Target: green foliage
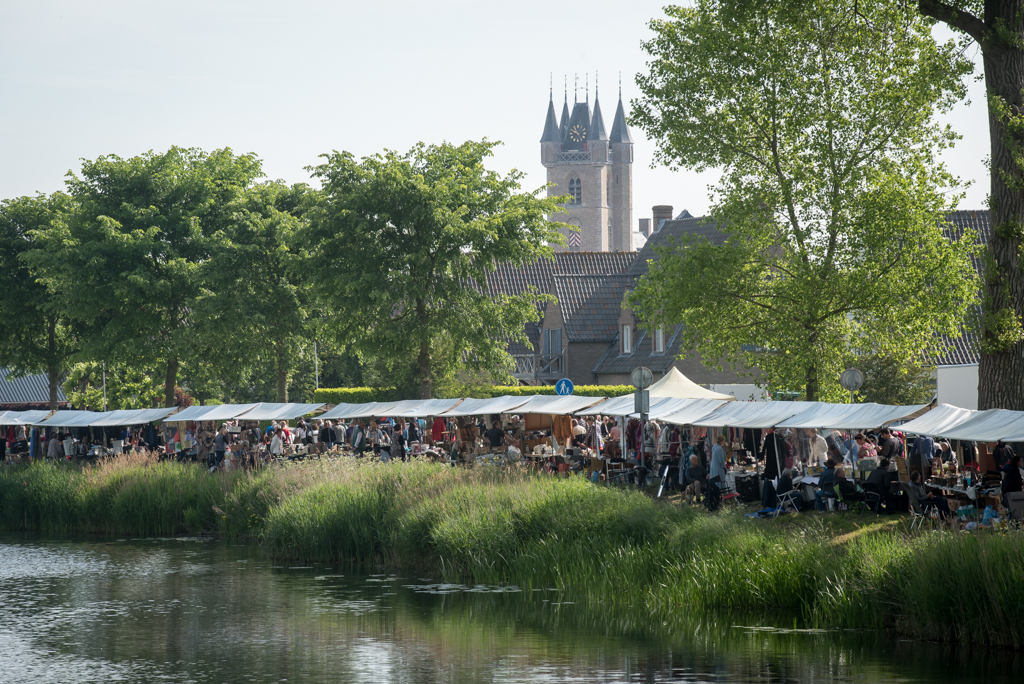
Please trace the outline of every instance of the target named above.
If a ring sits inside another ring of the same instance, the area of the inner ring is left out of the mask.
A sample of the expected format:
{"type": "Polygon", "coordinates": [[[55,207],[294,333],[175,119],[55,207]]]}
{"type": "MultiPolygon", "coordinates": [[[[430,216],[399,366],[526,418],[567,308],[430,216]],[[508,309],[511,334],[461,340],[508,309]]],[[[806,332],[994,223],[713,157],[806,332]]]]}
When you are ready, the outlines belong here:
{"type": "Polygon", "coordinates": [[[321,388],[315,391],[313,402],[323,402],[333,404],[357,404],[375,402],[394,401],[397,395],[395,388],[382,388],[357,387],[353,388],[321,388]]]}
{"type": "Polygon", "coordinates": [[[252,155],[235,156],[228,148],[211,153],[174,147],[161,155],[151,152],[125,160],[113,155],[82,163],[81,175],[69,177],[68,186],[76,206],[68,221],[35,233],[36,248],[26,255],[33,270],[60,300],[60,309],[87,327],[85,354],[89,357],[144,368],[162,365],[169,370],[165,377],[165,400],[171,405],[179,360],[187,360],[197,339],[192,313],[201,291],[201,265],[211,257],[216,236],[232,221],[237,202],[245,189],[261,174],[259,161],[252,155]]]}
{"type": "Polygon", "coordinates": [[[28,255],[37,248],[42,236],[59,229],[67,222],[73,207],[72,199],[62,192],[48,196],[24,197],[0,202],[0,321],[0,365],[18,373],[46,372],[51,381],[51,407],[56,408],[57,379],[66,371],[79,345],[79,327],[61,306],[58,297],[36,278],[37,269],[30,268],[28,255]]]}
{"type": "Polygon", "coordinates": [[[637,78],[643,94],[633,118],[658,144],[657,160],[670,166],[724,169],[710,212],[726,240],[721,246],[696,239],[667,247],[627,301],[645,321],[666,325],[682,322],[685,347],[695,347],[703,357],[759,369],[761,381],[776,389],[801,389],[807,399],[841,398],[838,380],[850,350],[873,349],[906,361],[936,346],[940,333],[958,334],[978,290],[970,260],[974,238],[970,234],[952,243],[943,236],[939,221],[958,198],[946,190],[958,184],[935,156],[956,137],[933,119],[964,95],[961,77],[971,69],[956,43],[935,44],[929,22],[886,0],[817,0],[801,3],[700,0],[692,7],[666,7],[667,18],[651,22],[655,37],[643,45],[651,57],[649,74],[637,78]]]}
{"type": "MultiPolygon", "coordinates": [[[[106,406],[108,410],[151,408],[159,403],[163,397],[162,379],[155,373],[148,373],[131,368],[111,365],[106,372],[106,406]]],[[[70,404],[76,408],[98,411],[104,409],[102,363],[92,362],[77,363],[71,368],[63,384],[63,390],[70,404]]]]}
{"type": "Polygon", "coordinates": [[[934,398],[936,390],[935,383],[931,376],[933,368],[911,363],[901,362],[896,358],[879,354],[867,354],[856,359],[855,365],[864,372],[865,380],[864,384],[857,393],[860,401],[894,405],[912,405],[928,403],[934,398]]]}
{"type": "Polygon", "coordinates": [[[525,342],[524,324],[537,318],[537,303],[546,297],[534,291],[515,296],[488,293],[485,278],[499,262],[529,263],[553,253],[548,245],[561,239],[555,225],[545,217],[559,212],[557,201],[520,192],[521,172],[513,171],[505,176],[486,170],[484,164],[496,143],[484,141],[430,146],[420,144],[404,154],[391,151],[358,160],[348,152],[330,154],[311,173],[323,183],[322,202],[308,213],[310,225],[301,235],[310,248],[304,267],[330,316],[325,325],[339,343],[351,346],[363,362],[374,361],[393,377],[391,383],[405,390],[410,374],[419,381],[419,396],[432,397],[434,381],[460,365],[500,373],[511,367],[507,341],[525,342]]]}

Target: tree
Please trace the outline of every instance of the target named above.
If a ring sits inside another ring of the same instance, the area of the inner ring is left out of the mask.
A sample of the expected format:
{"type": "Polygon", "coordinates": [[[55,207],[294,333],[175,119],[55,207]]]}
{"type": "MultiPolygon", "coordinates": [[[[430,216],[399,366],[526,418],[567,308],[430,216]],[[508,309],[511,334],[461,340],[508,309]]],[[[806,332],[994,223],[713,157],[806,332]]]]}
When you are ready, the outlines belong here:
{"type": "Polygon", "coordinates": [[[260,173],[260,162],[252,155],[235,156],[228,148],[209,153],[173,147],[163,155],[150,152],[130,159],[108,156],[84,162],[80,176],[69,176],[68,187],[78,206],[66,226],[40,234],[39,248],[30,253],[30,262],[61,301],[63,311],[89,327],[85,357],[140,368],[164,365],[164,404],[173,405],[179,365],[193,350],[192,313],[201,288],[201,264],[210,257],[213,237],[231,220],[235,202],[260,173]]]}
{"type": "Polygon", "coordinates": [[[56,409],[61,378],[70,366],[70,360],[79,348],[78,327],[62,308],[58,297],[36,278],[25,255],[36,249],[39,236],[65,225],[74,203],[65,193],[55,193],[49,196],[22,197],[0,203],[0,321],[0,364],[16,373],[45,372],[48,378],[50,409],[56,409]]]}
{"type": "Polygon", "coordinates": [[[277,402],[288,402],[288,383],[298,350],[308,344],[312,347],[308,300],[302,274],[306,264],[302,259],[297,236],[304,204],[309,203],[312,192],[304,183],[290,186],[278,181],[256,185],[247,189],[234,206],[231,218],[214,237],[210,260],[202,268],[203,291],[197,302],[197,325],[205,358],[219,360],[211,365],[221,378],[238,380],[244,372],[262,371],[270,361],[275,370],[277,402]]]}
{"type": "Polygon", "coordinates": [[[418,145],[405,154],[390,151],[358,160],[348,152],[327,154],[325,163],[311,170],[323,183],[323,202],[311,215],[305,241],[311,246],[306,271],[322,298],[336,339],[351,345],[364,361],[371,359],[399,365],[415,358],[421,398],[431,398],[438,363],[499,370],[508,366],[507,340],[525,341],[524,323],[537,318],[536,302],[545,297],[537,293],[509,296],[487,292],[486,275],[500,261],[529,263],[552,253],[548,243],[560,241],[556,226],[544,217],[560,211],[555,200],[519,191],[522,174],[515,170],[504,176],[483,168],[496,143],[485,141],[460,144],[418,145]]]}
{"type": "Polygon", "coordinates": [[[980,351],[978,404],[980,409],[997,408],[1024,410],[1024,264],[1021,257],[1024,240],[1024,20],[1024,0],[918,0],[919,13],[942,22],[977,42],[982,52],[988,99],[990,142],[990,205],[992,232],[986,251],[980,351]]]}
{"type": "Polygon", "coordinates": [[[105,374],[106,378],[106,402],[104,402],[104,372],[102,364],[98,362],[82,362],[74,365],[70,370],[63,384],[64,393],[71,405],[79,409],[102,410],[105,405],[107,410],[138,409],[153,407],[163,396],[161,379],[156,373],[120,366],[107,366],[105,374]]]}
{"type": "Polygon", "coordinates": [[[866,354],[855,360],[855,365],[864,372],[865,378],[864,384],[857,393],[860,401],[902,406],[929,403],[936,394],[936,385],[931,376],[933,368],[910,363],[901,363],[894,357],[876,354],[866,354]]]}
{"type": "Polygon", "coordinates": [[[957,334],[977,290],[970,261],[972,235],[953,243],[944,237],[939,222],[956,198],[945,193],[956,182],[935,159],[935,151],[953,142],[955,134],[933,122],[933,113],[946,110],[964,93],[960,77],[970,70],[954,44],[936,45],[927,22],[882,0],[814,0],[805,3],[749,2],[698,0],[693,8],[667,7],[668,19],[651,21],[655,36],[643,46],[650,55],[650,73],[637,78],[643,96],[634,107],[634,119],[658,144],[657,159],[671,166],[724,169],[710,213],[726,240],[720,246],[697,240],[665,248],[627,301],[643,319],[663,324],[683,323],[683,338],[706,358],[760,369],[760,381],[778,389],[802,389],[806,399],[841,397],[838,379],[852,350],[871,348],[905,362],[937,344],[938,333],[957,334]]]}

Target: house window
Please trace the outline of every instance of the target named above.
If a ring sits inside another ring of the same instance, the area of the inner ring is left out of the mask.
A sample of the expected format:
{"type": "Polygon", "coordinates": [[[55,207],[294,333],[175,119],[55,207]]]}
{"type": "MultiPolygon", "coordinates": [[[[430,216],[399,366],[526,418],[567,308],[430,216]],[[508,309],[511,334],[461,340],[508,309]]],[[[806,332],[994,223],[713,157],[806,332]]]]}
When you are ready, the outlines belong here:
{"type": "Polygon", "coordinates": [[[579,178],[571,178],[569,181],[569,186],[570,204],[582,204],[581,196],[582,198],[581,181],[579,178]]]}
{"type": "Polygon", "coordinates": [[[659,327],[655,330],[654,335],[654,353],[663,353],[665,350],[664,329],[659,327]]]}
{"type": "Polygon", "coordinates": [[[562,331],[560,328],[544,329],[544,348],[545,354],[552,355],[560,355],[562,352],[562,331]]]}
{"type": "Polygon", "coordinates": [[[622,326],[622,354],[630,354],[632,349],[631,330],[631,326],[627,324],[622,326]]]}

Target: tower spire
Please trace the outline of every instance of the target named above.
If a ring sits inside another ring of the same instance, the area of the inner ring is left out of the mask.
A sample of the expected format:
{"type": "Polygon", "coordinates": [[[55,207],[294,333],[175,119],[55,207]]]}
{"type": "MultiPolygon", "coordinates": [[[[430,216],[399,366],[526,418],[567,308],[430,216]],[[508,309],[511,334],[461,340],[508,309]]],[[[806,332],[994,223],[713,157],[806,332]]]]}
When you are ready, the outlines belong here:
{"type": "Polygon", "coordinates": [[[589,103],[589,73],[588,71],[585,75],[585,85],[586,83],[585,92],[586,102],[589,103]]]}
{"type": "Polygon", "coordinates": [[[578,74],[574,74],[574,106],[578,101],[578,74]]]}

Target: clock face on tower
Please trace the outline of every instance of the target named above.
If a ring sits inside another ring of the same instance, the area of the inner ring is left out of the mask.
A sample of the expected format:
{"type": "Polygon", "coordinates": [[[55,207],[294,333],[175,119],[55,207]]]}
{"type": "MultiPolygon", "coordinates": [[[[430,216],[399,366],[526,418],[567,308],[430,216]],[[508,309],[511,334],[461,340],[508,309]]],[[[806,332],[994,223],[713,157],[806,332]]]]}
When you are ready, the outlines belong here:
{"type": "Polygon", "coordinates": [[[582,125],[578,124],[569,129],[569,136],[572,141],[577,143],[581,142],[585,139],[586,133],[586,129],[582,125]]]}

